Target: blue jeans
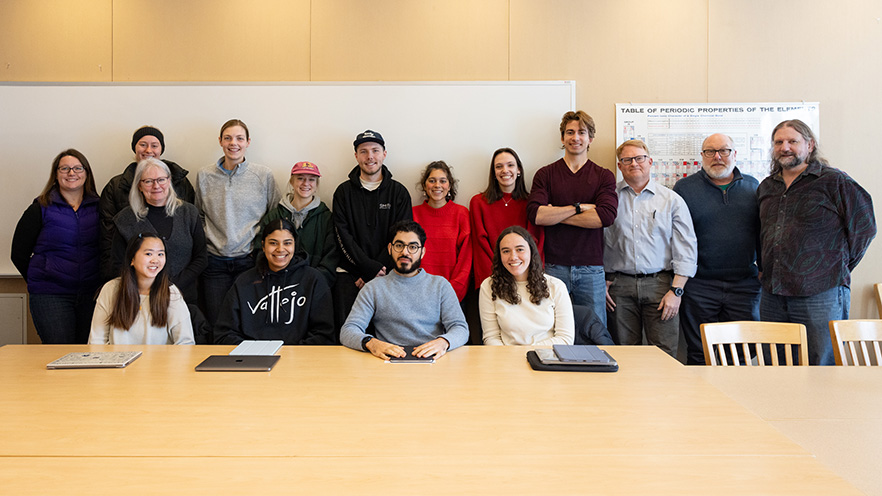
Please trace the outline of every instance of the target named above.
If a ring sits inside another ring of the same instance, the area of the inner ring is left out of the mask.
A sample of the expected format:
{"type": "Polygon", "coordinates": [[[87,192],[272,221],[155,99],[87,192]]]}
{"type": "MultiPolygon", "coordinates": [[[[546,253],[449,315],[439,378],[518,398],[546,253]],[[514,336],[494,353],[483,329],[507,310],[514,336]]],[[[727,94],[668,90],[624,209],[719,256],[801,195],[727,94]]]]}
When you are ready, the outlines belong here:
{"type": "Polygon", "coordinates": [[[834,355],[829,330],[829,320],[847,320],[849,316],[850,302],[850,289],[840,285],[816,295],[804,297],[774,295],[763,289],[761,299],[760,310],[761,320],[776,322],[789,322],[805,324],[807,333],[809,365],[834,365],[834,355]]]}
{"type": "Polygon", "coordinates": [[[592,309],[603,324],[607,325],[605,305],[606,285],[603,266],[569,266],[546,263],[545,270],[546,274],[557,278],[564,282],[568,290],[573,304],[586,306],[592,309]]]}
{"type": "Polygon", "coordinates": [[[43,344],[84,344],[88,341],[95,304],[94,293],[90,291],[75,295],[63,295],[29,294],[29,306],[34,325],[43,344]]]}
{"type": "Polygon", "coordinates": [[[218,257],[209,254],[207,267],[201,275],[202,305],[204,315],[210,325],[214,326],[226,295],[239,275],[254,266],[254,260],[250,255],[236,258],[218,257]]]}
{"type": "Polygon", "coordinates": [[[680,328],[684,335],[687,348],[687,365],[704,365],[705,361],[700,331],[700,324],[733,321],[760,321],[760,283],[756,277],[734,281],[730,281],[690,278],[685,285],[680,308],[680,328]]]}

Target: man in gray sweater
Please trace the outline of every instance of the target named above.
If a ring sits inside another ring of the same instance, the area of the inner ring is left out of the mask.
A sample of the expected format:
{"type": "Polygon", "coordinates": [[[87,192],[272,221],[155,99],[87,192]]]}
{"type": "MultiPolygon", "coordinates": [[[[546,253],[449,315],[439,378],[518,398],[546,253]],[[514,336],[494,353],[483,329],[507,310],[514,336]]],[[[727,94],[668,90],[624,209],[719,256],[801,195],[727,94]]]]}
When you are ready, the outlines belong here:
{"type": "Polygon", "coordinates": [[[356,350],[367,351],[382,359],[406,356],[403,346],[413,346],[413,356],[439,358],[447,352],[466,343],[469,333],[466,321],[453,288],[444,277],[431,275],[420,269],[420,262],[425,252],[426,233],[420,225],[413,221],[401,221],[392,226],[390,231],[392,239],[387,248],[394,261],[395,269],[388,276],[374,279],[367,283],[359,293],[351,312],[342,327],[340,337],[342,344],[356,350]],[[370,323],[374,328],[371,335],[367,333],[370,323]]]}

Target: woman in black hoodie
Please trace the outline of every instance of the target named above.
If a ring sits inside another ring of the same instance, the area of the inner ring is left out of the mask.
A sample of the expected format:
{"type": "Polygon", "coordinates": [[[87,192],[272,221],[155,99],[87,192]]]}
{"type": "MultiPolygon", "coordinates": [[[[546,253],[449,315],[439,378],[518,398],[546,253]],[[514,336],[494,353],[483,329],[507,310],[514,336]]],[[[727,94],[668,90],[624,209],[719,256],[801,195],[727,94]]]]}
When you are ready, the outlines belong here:
{"type": "Polygon", "coordinates": [[[277,219],[267,224],[262,231],[262,250],[255,267],[241,274],[227,294],[215,327],[215,343],[220,344],[238,344],[244,340],[283,340],[286,345],[314,344],[318,345],[335,344],[330,290],[325,279],[318,270],[309,266],[305,252],[298,248],[294,226],[286,219],[277,219]]]}

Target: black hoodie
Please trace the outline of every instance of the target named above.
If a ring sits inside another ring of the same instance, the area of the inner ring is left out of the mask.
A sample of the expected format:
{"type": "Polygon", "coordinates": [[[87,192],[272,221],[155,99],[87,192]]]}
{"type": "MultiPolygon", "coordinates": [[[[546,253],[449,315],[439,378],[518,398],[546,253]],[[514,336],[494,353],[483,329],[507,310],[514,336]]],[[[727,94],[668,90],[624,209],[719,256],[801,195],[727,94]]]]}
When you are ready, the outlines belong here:
{"type": "Polygon", "coordinates": [[[245,340],[283,340],[286,345],[313,344],[317,345],[334,344],[333,310],[330,290],[326,280],[317,269],[310,267],[302,252],[297,251],[286,269],[274,272],[268,268],[265,256],[261,254],[257,266],[241,274],[227,294],[215,325],[214,338],[216,344],[238,344],[245,340]]]}
{"type": "Polygon", "coordinates": [[[336,239],[341,252],[339,267],[367,282],[373,279],[382,267],[386,267],[387,272],[393,269],[393,262],[387,248],[389,241],[389,230],[395,222],[412,219],[411,197],[406,188],[398,182],[392,179],[392,175],[386,166],[382,167],[382,182],[376,190],[370,191],[363,187],[360,180],[360,170],[357,165],[349,174],[349,180],[339,185],[333,197],[333,215],[336,239]]]}

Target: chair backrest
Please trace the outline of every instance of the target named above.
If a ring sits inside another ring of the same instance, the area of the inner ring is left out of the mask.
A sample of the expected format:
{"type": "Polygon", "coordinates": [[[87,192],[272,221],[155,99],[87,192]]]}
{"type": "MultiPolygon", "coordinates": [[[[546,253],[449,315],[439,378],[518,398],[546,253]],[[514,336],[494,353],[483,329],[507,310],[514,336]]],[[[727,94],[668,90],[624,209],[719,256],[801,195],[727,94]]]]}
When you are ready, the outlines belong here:
{"type": "Polygon", "coordinates": [[[875,292],[875,296],[878,310],[880,318],[882,318],[882,283],[876,283],[874,286],[875,292]]]}
{"type": "Polygon", "coordinates": [[[879,366],[882,355],[882,320],[840,320],[838,321],[830,321],[829,326],[834,353],[836,365],[868,365],[879,366]]]}
{"type": "Polygon", "coordinates": [[[751,365],[751,354],[755,351],[758,365],[780,365],[777,345],[783,345],[786,365],[793,365],[794,345],[799,356],[798,365],[808,365],[808,356],[806,330],[803,324],[789,323],[743,321],[733,322],[709,323],[701,325],[701,336],[707,365],[729,365],[729,359],[735,367],[740,365],[739,352],[741,352],[746,365],[751,365]]]}

